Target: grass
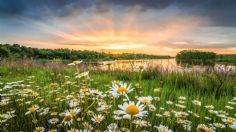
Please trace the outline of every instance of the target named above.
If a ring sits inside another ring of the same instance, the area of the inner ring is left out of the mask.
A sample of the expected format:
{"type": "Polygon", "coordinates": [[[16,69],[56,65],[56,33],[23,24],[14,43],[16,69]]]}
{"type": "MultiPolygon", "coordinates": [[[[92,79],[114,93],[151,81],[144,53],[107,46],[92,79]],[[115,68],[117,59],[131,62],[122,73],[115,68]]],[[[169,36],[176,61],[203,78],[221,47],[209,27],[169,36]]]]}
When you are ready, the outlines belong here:
{"type": "MultiPolygon", "coordinates": [[[[62,131],[72,130],[72,128],[81,129],[85,129],[86,125],[82,123],[87,123],[93,127],[93,131],[98,130],[105,131],[111,123],[115,123],[124,132],[126,128],[131,131],[139,131],[143,130],[152,131],[157,131],[157,128],[161,129],[160,125],[164,125],[175,131],[187,131],[184,126],[191,127],[190,131],[194,131],[199,127],[203,127],[203,129],[208,129],[220,131],[233,131],[232,127],[236,124],[231,124],[223,122],[223,119],[227,119],[232,116],[235,121],[236,87],[236,75],[228,73],[227,74],[210,71],[207,73],[185,72],[181,73],[175,72],[167,73],[161,70],[155,69],[147,69],[143,72],[121,71],[90,71],[89,75],[90,79],[83,78],[75,79],[76,68],[60,67],[53,67],[33,66],[33,67],[0,65],[1,99],[9,99],[6,103],[1,100],[1,110],[0,123],[2,131],[32,131],[40,128],[50,130],[55,129],[62,131]],[[129,100],[137,102],[137,96],[141,97],[152,96],[153,100],[149,103],[153,105],[146,105],[147,116],[137,118],[132,116],[130,120],[125,119],[117,120],[114,119],[114,111],[119,110],[118,106],[124,103],[125,96],[120,96],[118,99],[105,92],[110,90],[112,80],[119,80],[132,85],[136,89],[128,94],[129,100]],[[81,110],[73,119],[73,123],[69,126],[64,123],[66,115],[59,114],[68,110],[74,110],[67,105],[73,100],[80,103],[75,107],[81,110]],[[101,123],[90,120],[98,114],[103,115],[105,119],[101,119],[101,123]],[[109,105],[109,109],[105,109],[102,111],[97,110],[101,102],[109,105]],[[47,122],[53,118],[58,118],[60,121],[54,125],[47,122]],[[32,110],[30,114],[25,115],[34,104],[40,107],[36,110],[32,110]],[[175,117],[177,112],[188,113],[188,116],[175,117]],[[102,91],[103,98],[96,92],[92,94],[92,89],[102,91]],[[220,123],[227,128],[218,128],[212,123],[220,123]],[[206,105],[213,105],[215,108],[210,111],[205,108],[206,105]],[[200,106],[192,104],[194,99],[201,102],[200,106]],[[143,125],[132,123],[142,118],[143,125]],[[181,104],[187,108],[181,108],[174,105],[181,104]],[[167,101],[173,101],[173,105],[167,104],[167,101]],[[182,96],[186,97],[186,100],[178,98],[182,96]],[[68,99],[68,95],[72,95],[72,99],[68,99]],[[150,110],[152,106],[156,106],[154,110],[150,110]],[[52,116],[53,112],[57,112],[56,116],[52,116]],[[184,121],[177,123],[177,119],[184,121]],[[199,124],[205,124],[205,126],[199,126],[199,124]],[[216,114],[211,114],[212,110],[216,114]],[[145,122],[149,124],[145,127],[145,122]],[[142,89],[140,94],[138,90],[142,89]],[[24,82],[16,82],[22,80],[24,82]],[[10,111],[14,111],[11,115],[10,111]],[[8,90],[6,86],[10,87],[8,90]],[[91,116],[89,113],[93,113],[91,116]]],[[[80,69],[81,74],[85,69],[80,69]]]]}

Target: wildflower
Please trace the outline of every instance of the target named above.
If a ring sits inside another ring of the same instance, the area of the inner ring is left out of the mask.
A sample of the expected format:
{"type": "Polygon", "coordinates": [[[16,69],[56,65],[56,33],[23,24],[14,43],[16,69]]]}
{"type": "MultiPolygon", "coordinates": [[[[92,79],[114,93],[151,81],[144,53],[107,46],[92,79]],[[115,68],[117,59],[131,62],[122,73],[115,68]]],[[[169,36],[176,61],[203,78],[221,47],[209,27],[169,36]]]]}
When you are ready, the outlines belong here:
{"type": "Polygon", "coordinates": [[[74,128],[71,128],[71,129],[66,132],[79,132],[79,130],[74,128]]]}
{"type": "Polygon", "coordinates": [[[236,105],[236,102],[233,102],[229,101],[228,104],[235,105],[236,105]]]}
{"type": "Polygon", "coordinates": [[[48,87],[52,89],[54,89],[58,87],[58,84],[56,83],[50,83],[48,87]]]}
{"type": "Polygon", "coordinates": [[[149,105],[148,106],[150,111],[155,111],[156,109],[157,108],[153,105],[151,104],[149,105]]]}
{"type": "Polygon", "coordinates": [[[142,65],[137,65],[134,67],[134,71],[138,72],[142,72],[147,68],[147,64],[140,64],[142,65]]]}
{"type": "Polygon", "coordinates": [[[150,124],[146,121],[142,120],[138,119],[140,120],[134,120],[134,124],[136,124],[136,127],[141,127],[148,126],[150,124]]]}
{"type": "Polygon", "coordinates": [[[174,103],[171,101],[167,101],[165,102],[169,105],[172,105],[174,103]]]}
{"type": "Polygon", "coordinates": [[[153,98],[150,96],[146,96],[148,97],[139,97],[138,100],[139,101],[144,104],[146,105],[151,103],[151,102],[153,98]]]}
{"type": "Polygon", "coordinates": [[[104,120],[104,116],[100,114],[98,115],[94,115],[92,119],[91,120],[95,123],[99,123],[103,121],[104,120]]]}
{"type": "Polygon", "coordinates": [[[45,130],[45,128],[43,127],[35,127],[37,128],[33,131],[36,132],[44,132],[45,130]]]}
{"type": "Polygon", "coordinates": [[[214,109],[214,106],[212,105],[207,105],[203,107],[207,108],[206,109],[210,110],[214,109]]]}
{"type": "Polygon", "coordinates": [[[183,109],[187,107],[186,106],[179,104],[175,104],[176,107],[183,108],[183,109]]]}
{"type": "Polygon", "coordinates": [[[69,106],[71,108],[73,108],[79,105],[79,102],[77,101],[70,101],[69,106]]]}
{"type": "Polygon", "coordinates": [[[70,126],[72,124],[73,120],[73,116],[71,114],[67,113],[66,112],[64,118],[62,122],[65,126],[66,125],[70,126]]]}
{"type": "Polygon", "coordinates": [[[183,127],[185,130],[190,131],[191,131],[192,126],[188,124],[184,124],[183,127]]]}
{"type": "Polygon", "coordinates": [[[112,85],[118,85],[118,87],[121,83],[122,85],[122,81],[117,80],[113,80],[112,83],[112,85]]]}
{"type": "Polygon", "coordinates": [[[186,100],[186,97],[182,96],[181,96],[177,98],[181,100],[186,100]]]}
{"type": "Polygon", "coordinates": [[[224,107],[230,110],[233,110],[235,108],[230,106],[226,106],[224,107]]]}
{"type": "Polygon", "coordinates": [[[120,129],[125,132],[129,132],[131,131],[127,128],[124,127],[120,129]]]}
{"type": "Polygon", "coordinates": [[[163,114],[163,116],[170,117],[171,115],[172,114],[168,111],[165,111],[163,114]]]}
{"type": "Polygon", "coordinates": [[[67,114],[67,113],[71,115],[73,117],[75,117],[80,111],[80,109],[74,108],[75,109],[70,109],[65,111],[65,114],[67,114]]]}
{"type": "Polygon", "coordinates": [[[185,103],[185,101],[179,100],[178,103],[183,104],[185,103]]]}
{"type": "Polygon", "coordinates": [[[161,88],[155,88],[154,91],[155,93],[159,93],[161,90],[161,88]]]}
{"type": "Polygon", "coordinates": [[[80,73],[80,74],[75,76],[75,78],[77,78],[88,77],[89,75],[89,71],[85,71],[87,72],[80,73]]]}
{"type": "Polygon", "coordinates": [[[107,127],[108,131],[109,132],[117,132],[118,130],[118,125],[114,123],[111,124],[107,127]]]}
{"type": "Polygon", "coordinates": [[[182,112],[176,112],[175,115],[177,117],[184,117],[188,116],[188,113],[182,112]]]}
{"type": "Polygon", "coordinates": [[[213,129],[208,127],[204,124],[199,124],[197,127],[196,131],[199,132],[214,132],[214,130],[213,129]]]}
{"type": "Polygon", "coordinates": [[[192,102],[194,105],[201,106],[201,102],[197,100],[193,100],[192,102]]]}
{"type": "Polygon", "coordinates": [[[197,118],[200,118],[200,115],[197,113],[193,113],[193,116],[197,118]]]}
{"type": "Polygon", "coordinates": [[[59,122],[59,119],[57,118],[51,118],[53,119],[49,119],[48,122],[53,125],[59,122]]]}
{"type": "Polygon", "coordinates": [[[130,101],[129,103],[126,102],[122,105],[118,105],[118,107],[122,110],[119,110],[119,113],[120,115],[129,116],[142,117],[146,115],[147,113],[147,111],[144,111],[145,106],[144,105],[140,105],[140,103],[139,101],[136,105],[135,103],[130,101]]]}
{"type": "Polygon", "coordinates": [[[51,129],[47,132],[57,132],[57,129],[51,129]]]}
{"type": "Polygon", "coordinates": [[[133,91],[133,88],[131,88],[131,84],[129,85],[126,83],[120,82],[120,84],[118,85],[112,85],[111,89],[110,90],[110,91],[113,96],[126,95],[132,91],[133,91]]]}
{"type": "Polygon", "coordinates": [[[158,126],[153,126],[158,129],[158,132],[174,132],[166,126],[160,125],[158,126]]]}
{"type": "Polygon", "coordinates": [[[31,106],[29,109],[28,107],[28,111],[24,114],[26,115],[30,114],[34,112],[36,112],[36,109],[37,111],[40,107],[38,105],[35,105],[31,106]]]}
{"type": "Polygon", "coordinates": [[[160,114],[156,114],[157,117],[161,118],[163,116],[160,114]]]}
{"type": "Polygon", "coordinates": [[[229,117],[221,120],[224,122],[225,122],[225,124],[229,125],[229,126],[234,124],[235,119],[231,117],[229,117]]]}
{"type": "Polygon", "coordinates": [[[93,129],[93,128],[88,122],[84,122],[83,124],[84,128],[90,131],[94,130],[93,129]]]}
{"type": "Polygon", "coordinates": [[[217,128],[225,128],[225,125],[221,123],[213,123],[213,125],[217,128]]]}
{"type": "Polygon", "coordinates": [[[211,118],[206,116],[207,117],[203,117],[207,120],[211,120],[211,118]]]}

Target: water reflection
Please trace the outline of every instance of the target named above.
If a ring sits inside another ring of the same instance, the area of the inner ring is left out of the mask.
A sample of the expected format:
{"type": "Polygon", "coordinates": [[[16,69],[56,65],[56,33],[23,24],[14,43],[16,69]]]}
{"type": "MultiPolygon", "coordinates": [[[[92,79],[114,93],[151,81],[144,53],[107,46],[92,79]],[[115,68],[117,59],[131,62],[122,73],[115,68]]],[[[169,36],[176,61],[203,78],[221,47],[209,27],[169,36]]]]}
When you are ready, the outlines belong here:
{"type": "MultiPolygon", "coordinates": [[[[213,68],[213,69],[216,68],[223,66],[220,64],[214,63],[207,63],[209,64],[203,63],[197,63],[187,64],[178,62],[174,59],[153,59],[149,60],[123,60],[111,61],[95,63],[88,63],[87,66],[94,70],[98,69],[101,70],[121,70],[125,71],[128,70],[132,70],[136,67],[134,66],[146,64],[149,68],[157,68],[164,71],[169,72],[196,72],[194,71],[200,72],[204,72],[208,71],[213,68]]],[[[223,65],[224,66],[233,70],[231,71],[236,71],[236,66],[229,65],[227,66],[223,65]]]]}

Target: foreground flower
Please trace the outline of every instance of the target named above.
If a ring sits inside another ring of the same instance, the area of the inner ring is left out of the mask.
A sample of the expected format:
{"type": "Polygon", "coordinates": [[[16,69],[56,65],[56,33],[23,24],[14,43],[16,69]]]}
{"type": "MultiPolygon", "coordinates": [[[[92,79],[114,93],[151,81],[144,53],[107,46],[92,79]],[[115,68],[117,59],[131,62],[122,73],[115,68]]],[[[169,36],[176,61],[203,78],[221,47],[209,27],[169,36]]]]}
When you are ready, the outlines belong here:
{"type": "Polygon", "coordinates": [[[73,109],[67,110],[66,109],[65,114],[69,114],[74,117],[80,112],[80,109],[75,108],[73,109]]]}
{"type": "Polygon", "coordinates": [[[234,118],[230,117],[226,118],[221,120],[224,122],[226,122],[224,123],[230,126],[236,124],[236,120],[234,118]]]}
{"type": "Polygon", "coordinates": [[[166,126],[161,125],[157,127],[157,126],[154,127],[158,129],[158,132],[171,132],[173,131],[166,126]]]}
{"type": "Polygon", "coordinates": [[[73,120],[73,116],[71,114],[67,113],[66,113],[62,122],[65,126],[66,125],[70,126],[72,124],[73,120]]]}
{"type": "Polygon", "coordinates": [[[140,103],[139,101],[136,105],[134,102],[130,101],[129,103],[126,102],[122,105],[117,106],[122,110],[119,110],[119,115],[123,115],[127,117],[135,116],[136,117],[142,117],[146,115],[147,113],[147,111],[144,111],[145,106],[144,105],[140,105],[140,103]]]}
{"type": "Polygon", "coordinates": [[[201,102],[197,100],[193,100],[192,103],[197,106],[201,106],[201,102]]]}
{"type": "Polygon", "coordinates": [[[59,119],[57,118],[53,118],[48,120],[49,123],[54,125],[55,124],[59,122],[59,119]]]}
{"type": "Polygon", "coordinates": [[[141,65],[137,65],[134,67],[134,71],[138,72],[142,72],[147,69],[147,64],[139,64],[141,65]]]}
{"type": "Polygon", "coordinates": [[[28,107],[28,111],[24,114],[26,115],[30,114],[34,112],[36,112],[36,109],[37,111],[40,107],[38,105],[35,105],[31,106],[29,109],[28,107]]]}
{"type": "Polygon", "coordinates": [[[133,91],[133,88],[131,88],[131,84],[129,85],[126,83],[120,82],[119,85],[117,85],[113,84],[110,91],[113,96],[126,95],[132,91],[133,91]]]}
{"type": "Polygon", "coordinates": [[[85,71],[87,72],[80,73],[79,75],[75,76],[75,78],[77,78],[88,77],[89,75],[89,71],[85,71]]]}
{"type": "Polygon", "coordinates": [[[33,131],[36,132],[44,132],[45,130],[45,128],[43,127],[35,127],[37,128],[33,131]]]}
{"type": "Polygon", "coordinates": [[[92,119],[91,120],[95,123],[99,123],[103,121],[104,120],[104,116],[100,114],[98,115],[94,115],[92,119]]]}
{"type": "Polygon", "coordinates": [[[151,102],[153,98],[150,96],[146,96],[148,97],[139,97],[138,100],[139,101],[144,104],[146,105],[151,103],[151,102]]]}
{"type": "Polygon", "coordinates": [[[214,132],[214,130],[212,128],[208,127],[204,124],[199,124],[197,127],[196,131],[199,132],[214,132]]]}
{"type": "Polygon", "coordinates": [[[118,130],[118,125],[114,123],[110,124],[107,128],[108,130],[106,131],[111,132],[117,132],[118,130]]]}
{"type": "Polygon", "coordinates": [[[142,120],[138,119],[140,120],[134,120],[134,124],[136,124],[136,127],[145,127],[149,125],[150,124],[146,121],[142,120]]]}

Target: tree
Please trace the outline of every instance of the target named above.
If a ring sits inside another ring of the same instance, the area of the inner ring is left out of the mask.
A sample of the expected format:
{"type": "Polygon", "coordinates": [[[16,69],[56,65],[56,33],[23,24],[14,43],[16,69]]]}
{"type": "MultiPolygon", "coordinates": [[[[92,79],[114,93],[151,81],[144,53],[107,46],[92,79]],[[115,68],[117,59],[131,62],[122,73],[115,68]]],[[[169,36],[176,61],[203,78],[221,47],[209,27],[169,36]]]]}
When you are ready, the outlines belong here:
{"type": "Polygon", "coordinates": [[[8,58],[10,56],[10,52],[7,48],[3,47],[0,47],[0,58],[8,58]]]}

